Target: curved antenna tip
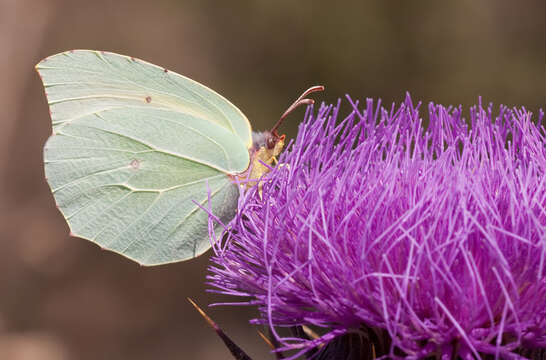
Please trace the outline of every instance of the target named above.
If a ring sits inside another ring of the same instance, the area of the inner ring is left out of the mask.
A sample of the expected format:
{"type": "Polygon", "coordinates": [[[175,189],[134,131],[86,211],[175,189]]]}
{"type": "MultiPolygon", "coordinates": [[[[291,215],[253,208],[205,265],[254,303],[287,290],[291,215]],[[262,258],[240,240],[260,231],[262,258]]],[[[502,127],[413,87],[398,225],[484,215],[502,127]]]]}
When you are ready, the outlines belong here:
{"type": "Polygon", "coordinates": [[[317,85],[309,88],[302,93],[295,102],[290,105],[270,131],[272,134],[276,135],[276,131],[286,117],[294,110],[301,105],[310,105],[316,102],[312,99],[305,97],[315,92],[324,91],[325,87],[322,85],[317,85]]]}

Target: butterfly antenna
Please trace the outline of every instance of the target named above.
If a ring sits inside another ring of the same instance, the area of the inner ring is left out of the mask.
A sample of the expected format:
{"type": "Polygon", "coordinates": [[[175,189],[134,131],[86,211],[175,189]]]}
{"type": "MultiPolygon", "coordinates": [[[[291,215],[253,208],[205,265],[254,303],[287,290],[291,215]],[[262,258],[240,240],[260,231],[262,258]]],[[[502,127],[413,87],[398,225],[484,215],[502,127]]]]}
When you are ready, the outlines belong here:
{"type": "Polygon", "coordinates": [[[271,130],[271,134],[277,135],[276,131],[286,117],[299,106],[305,104],[307,105],[314,104],[315,100],[305,97],[312,93],[322,91],[326,88],[321,85],[318,86],[313,86],[308,89],[303,93],[300,96],[293,104],[288,107],[288,108],[273,127],[271,130]]]}

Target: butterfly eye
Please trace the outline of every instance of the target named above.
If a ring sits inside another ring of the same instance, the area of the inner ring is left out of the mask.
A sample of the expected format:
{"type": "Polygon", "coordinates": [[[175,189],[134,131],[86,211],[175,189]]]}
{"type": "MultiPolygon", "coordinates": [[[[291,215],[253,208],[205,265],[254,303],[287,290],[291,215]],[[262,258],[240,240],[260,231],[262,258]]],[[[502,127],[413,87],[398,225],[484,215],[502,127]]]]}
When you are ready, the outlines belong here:
{"type": "Polygon", "coordinates": [[[266,141],[266,145],[268,149],[273,149],[275,146],[276,142],[273,136],[269,136],[266,141]]]}

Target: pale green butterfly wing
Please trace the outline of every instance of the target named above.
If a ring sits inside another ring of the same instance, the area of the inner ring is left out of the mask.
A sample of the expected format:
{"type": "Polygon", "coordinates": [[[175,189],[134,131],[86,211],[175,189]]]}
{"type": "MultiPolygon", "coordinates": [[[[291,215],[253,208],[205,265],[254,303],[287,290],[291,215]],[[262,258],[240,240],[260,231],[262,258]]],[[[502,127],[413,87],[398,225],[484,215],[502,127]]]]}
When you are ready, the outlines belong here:
{"type": "Polygon", "coordinates": [[[37,69],[43,81],[51,112],[53,133],[43,150],[46,176],[60,210],[69,224],[72,234],[95,242],[104,248],[117,252],[144,265],[153,265],[185,260],[199,255],[210,247],[208,236],[208,215],[193,202],[199,202],[226,223],[233,217],[237,208],[238,188],[227,175],[245,171],[250,161],[248,151],[251,142],[250,125],[242,113],[228,101],[208,88],[182,76],[143,61],[112,53],[81,50],[52,55],[38,64],[37,69]]]}

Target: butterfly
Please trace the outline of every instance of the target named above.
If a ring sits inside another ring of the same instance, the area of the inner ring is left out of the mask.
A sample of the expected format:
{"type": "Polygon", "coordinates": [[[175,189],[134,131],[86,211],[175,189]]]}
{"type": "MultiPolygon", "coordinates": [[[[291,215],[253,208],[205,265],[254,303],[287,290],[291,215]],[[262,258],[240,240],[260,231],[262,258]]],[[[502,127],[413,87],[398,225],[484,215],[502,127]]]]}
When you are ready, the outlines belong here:
{"type": "Polygon", "coordinates": [[[249,122],[243,113],[225,98],[202,84],[163,68],[135,58],[102,51],[72,50],[47,57],[35,66],[41,78],[49,106],[52,123],[52,133],[44,147],[44,165],[46,178],[59,209],[69,225],[71,235],[90,240],[103,248],[120,254],[143,265],[156,265],[181,261],[197,257],[210,248],[208,221],[209,214],[200,208],[208,208],[225,225],[236,215],[242,179],[258,179],[265,173],[284,147],[285,136],[277,133],[278,124],[298,105],[314,103],[304,96],[323,89],[322,85],[311,87],[291,105],[272,129],[263,133],[253,133],[249,122]]]}

